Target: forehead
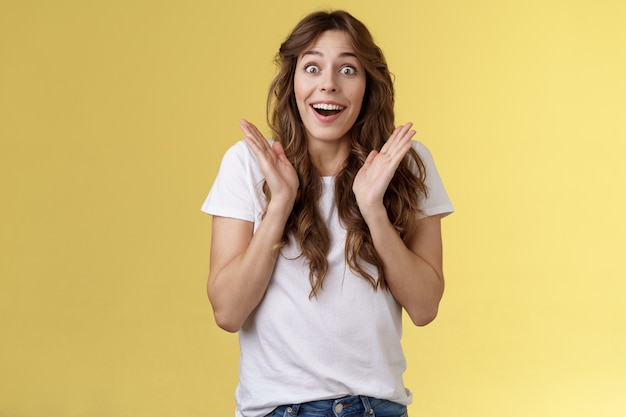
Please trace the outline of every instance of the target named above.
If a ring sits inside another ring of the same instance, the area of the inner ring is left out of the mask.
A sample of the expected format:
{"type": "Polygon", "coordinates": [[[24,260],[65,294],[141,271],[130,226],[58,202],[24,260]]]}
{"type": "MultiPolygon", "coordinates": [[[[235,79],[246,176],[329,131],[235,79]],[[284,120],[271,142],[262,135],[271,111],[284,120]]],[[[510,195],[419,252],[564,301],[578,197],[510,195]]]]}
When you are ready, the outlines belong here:
{"type": "Polygon", "coordinates": [[[330,30],[322,33],[303,51],[300,57],[307,55],[330,56],[349,56],[356,57],[352,41],[346,32],[338,30],[330,30]]]}

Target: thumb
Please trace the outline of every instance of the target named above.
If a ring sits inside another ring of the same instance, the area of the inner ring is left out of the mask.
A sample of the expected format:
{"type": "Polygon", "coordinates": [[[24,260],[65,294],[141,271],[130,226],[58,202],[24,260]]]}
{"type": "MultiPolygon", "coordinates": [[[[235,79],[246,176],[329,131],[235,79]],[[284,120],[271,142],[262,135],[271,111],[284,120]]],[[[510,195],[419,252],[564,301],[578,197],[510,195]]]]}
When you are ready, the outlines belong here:
{"type": "Polygon", "coordinates": [[[272,149],[275,154],[280,161],[288,165],[292,165],[291,163],[286,156],[284,149],[281,143],[277,141],[275,141],[272,145],[272,149]]]}
{"type": "Polygon", "coordinates": [[[279,156],[282,154],[283,156],[284,154],[284,149],[281,143],[277,141],[274,141],[272,145],[272,148],[275,154],[279,156]]]}
{"type": "Polygon", "coordinates": [[[364,163],[364,165],[370,165],[376,157],[377,156],[379,152],[375,150],[372,150],[369,154],[364,163]]]}

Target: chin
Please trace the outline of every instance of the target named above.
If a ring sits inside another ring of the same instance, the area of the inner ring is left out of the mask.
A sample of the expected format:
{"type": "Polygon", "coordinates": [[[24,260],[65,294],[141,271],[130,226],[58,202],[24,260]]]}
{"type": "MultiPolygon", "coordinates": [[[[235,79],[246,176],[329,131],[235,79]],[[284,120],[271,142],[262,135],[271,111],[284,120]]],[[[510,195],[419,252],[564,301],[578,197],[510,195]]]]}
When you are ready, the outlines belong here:
{"type": "Polygon", "coordinates": [[[313,131],[310,135],[311,138],[319,141],[330,142],[338,142],[347,137],[347,133],[339,133],[321,132],[317,133],[313,131]]]}

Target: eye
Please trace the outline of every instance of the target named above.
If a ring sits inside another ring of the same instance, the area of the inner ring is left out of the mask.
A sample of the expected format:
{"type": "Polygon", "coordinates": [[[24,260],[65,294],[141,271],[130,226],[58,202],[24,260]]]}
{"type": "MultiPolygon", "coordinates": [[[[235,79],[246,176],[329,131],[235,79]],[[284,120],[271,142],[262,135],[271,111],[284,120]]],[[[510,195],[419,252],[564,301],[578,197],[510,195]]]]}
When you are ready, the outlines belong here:
{"type": "Polygon", "coordinates": [[[351,66],[345,66],[340,69],[340,73],[343,75],[355,75],[357,72],[356,68],[355,68],[351,66]]]}
{"type": "Polygon", "coordinates": [[[304,71],[307,73],[311,74],[315,74],[319,72],[320,71],[318,67],[315,65],[311,64],[304,66],[304,71]]]}

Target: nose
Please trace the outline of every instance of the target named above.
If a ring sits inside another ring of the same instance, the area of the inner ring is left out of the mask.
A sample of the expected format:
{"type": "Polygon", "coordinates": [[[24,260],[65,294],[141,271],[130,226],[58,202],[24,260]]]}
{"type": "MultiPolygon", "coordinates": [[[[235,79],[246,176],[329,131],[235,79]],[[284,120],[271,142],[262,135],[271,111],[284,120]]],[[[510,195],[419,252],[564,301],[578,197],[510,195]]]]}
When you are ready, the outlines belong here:
{"type": "Polygon", "coordinates": [[[338,84],[336,79],[336,75],[332,71],[328,71],[320,77],[320,91],[329,93],[330,92],[336,92],[338,88],[338,84]]]}

